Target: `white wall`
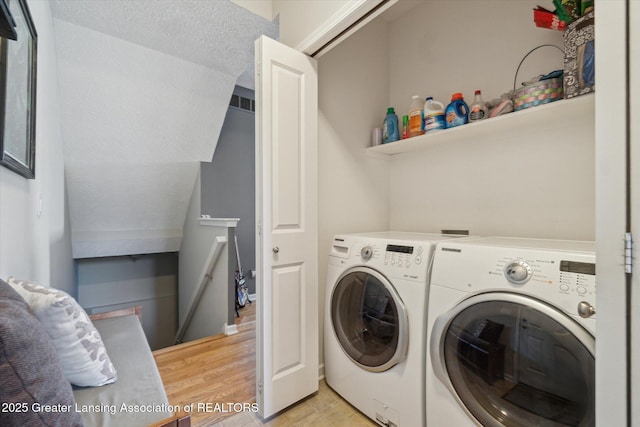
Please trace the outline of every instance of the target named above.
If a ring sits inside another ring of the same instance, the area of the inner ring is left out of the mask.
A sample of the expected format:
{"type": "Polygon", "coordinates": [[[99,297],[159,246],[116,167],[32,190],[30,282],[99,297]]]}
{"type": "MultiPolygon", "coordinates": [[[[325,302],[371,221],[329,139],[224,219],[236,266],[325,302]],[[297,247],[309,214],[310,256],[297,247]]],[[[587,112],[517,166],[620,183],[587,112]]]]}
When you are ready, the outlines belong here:
{"type": "Polygon", "coordinates": [[[402,155],[391,162],[391,187],[398,190],[391,193],[391,229],[438,232],[443,229],[465,229],[476,235],[499,235],[544,238],[594,240],[594,122],[577,120],[563,127],[541,127],[529,134],[515,132],[442,145],[420,152],[402,155]]]}
{"type": "MultiPolygon", "coordinates": [[[[435,232],[446,228],[469,229],[474,234],[593,240],[595,219],[594,116],[560,124],[538,123],[534,128],[478,139],[462,141],[394,157],[391,161],[390,229],[435,232]]],[[[430,1],[416,7],[409,14],[390,23],[391,76],[390,99],[400,115],[407,109],[412,95],[433,96],[447,104],[453,92],[463,91],[469,103],[475,89],[482,89],[486,101],[512,88],[516,67],[525,53],[534,47],[546,43],[563,46],[562,32],[536,28],[532,21],[532,10],[538,1],[461,1],[430,1]]],[[[525,64],[532,63],[519,76],[523,81],[533,75],[562,68],[562,54],[552,48],[545,48],[528,58],[525,64]]]]}
{"type": "Polygon", "coordinates": [[[387,230],[389,223],[389,166],[386,160],[368,156],[366,150],[372,128],[381,126],[384,113],[378,106],[388,103],[389,78],[387,41],[388,35],[384,23],[376,22],[363,29],[319,59],[319,190],[318,211],[319,246],[318,250],[320,310],[320,325],[323,324],[323,306],[328,255],[333,236],[339,233],[387,230]]]}
{"type": "Polygon", "coordinates": [[[272,0],[273,16],[279,16],[280,28],[280,41],[289,46],[295,48],[306,38],[312,33],[320,27],[336,13],[354,0],[272,0]]]}
{"type": "MultiPolygon", "coordinates": [[[[432,96],[446,105],[454,92],[462,92],[468,104],[473,98],[474,89],[481,89],[485,101],[495,98],[512,89],[517,66],[528,51],[543,44],[553,44],[563,48],[563,32],[538,28],[534,25],[532,9],[539,4],[554,9],[550,0],[522,0],[514,1],[492,0],[430,0],[421,2],[407,13],[390,23],[391,77],[390,101],[398,110],[398,114],[407,114],[412,95],[432,96]]],[[[524,62],[518,76],[519,83],[539,74],[544,74],[563,67],[563,52],[552,47],[544,47],[531,54],[524,62]]]]}
{"type": "Polygon", "coordinates": [[[62,102],[61,117],[64,133],[64,147],[73,233],[73,254],[77,258],[178,251],[180,246],[181,229],[184,222],[192,186],[200,161],[208,161],[212,157],[235,81],[236,76],[56,18],[55,24],[60,90],[62,102]]]}
{"type": "Polygon", "coordinates": [[[71,252],[69,218],[66,203],[63,150],[59,111],[60,107],[53,22],[49,2],[42,0],[29,0],[28,4],[38,34],[36,132],[36,180],[27,180],[0,166],[0,279],[10,275],[35,281],[58,288],[75,295],[75,275],[71,252]],[[42,198],[42,214],[37,216],[38,198],[42,198]]]}
{"type": "Polygon", "coordinates": [[[264,18],[270,21],[274,20],[273,19],[273,15],[272,0],[230,0],[234,3],[250,11],[255,14],[264,18]]]}

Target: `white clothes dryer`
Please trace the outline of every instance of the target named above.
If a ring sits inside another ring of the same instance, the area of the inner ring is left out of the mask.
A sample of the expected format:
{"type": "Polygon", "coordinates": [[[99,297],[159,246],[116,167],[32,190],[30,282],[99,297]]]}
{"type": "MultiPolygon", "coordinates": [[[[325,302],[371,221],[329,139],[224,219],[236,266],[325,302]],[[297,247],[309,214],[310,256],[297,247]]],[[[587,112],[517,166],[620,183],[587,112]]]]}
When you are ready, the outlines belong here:
{"type": "Polygon", "coordinates": [[[443,242],[437,246],[434,258],[428,305],[426,391],[426,422],[429,427],[457,426],[595,426],[595,297],[596,293],[595,244],[590,242],[492,237],[463,241],[443,242]]]}
{"type": "Polygon", "coordinates": [[[327,384],[355,407],[380,425],[413,427],[424,425],[424,396],[426,313],[430,264],[436,241],[453,240],[455,236],[393,232],[338,235],[333,240],[328,265],[325,307],[324,336],[324,365],[327,384]]]}

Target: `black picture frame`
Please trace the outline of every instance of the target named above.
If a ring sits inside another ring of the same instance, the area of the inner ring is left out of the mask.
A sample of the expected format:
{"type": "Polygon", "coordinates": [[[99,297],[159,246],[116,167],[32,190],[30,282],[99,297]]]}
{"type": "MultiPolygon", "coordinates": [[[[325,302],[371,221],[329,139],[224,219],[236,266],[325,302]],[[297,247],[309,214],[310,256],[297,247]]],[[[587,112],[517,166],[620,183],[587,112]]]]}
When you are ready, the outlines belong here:
{"type": "Polygon", "coordinates": [[[37,69],[37,34],[32,18],[25,0],[5,0],[16,24],[17,40],[0,39],[0,164],[29,179],[35,178],[36,124],[36,91],[37,69]]]}

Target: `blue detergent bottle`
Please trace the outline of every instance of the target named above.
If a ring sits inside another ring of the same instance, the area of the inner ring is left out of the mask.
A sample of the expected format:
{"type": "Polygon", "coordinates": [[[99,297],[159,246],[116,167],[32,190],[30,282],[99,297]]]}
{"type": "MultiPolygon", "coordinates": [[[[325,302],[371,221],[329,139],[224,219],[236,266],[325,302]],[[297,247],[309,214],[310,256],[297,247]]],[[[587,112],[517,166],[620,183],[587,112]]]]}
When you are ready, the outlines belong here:
{"type": "Polygon", "coordinates": [[[383,135],[382,144],[387,143],[399,140],[398,118],[395,112],[393,107],[389,107],[385,118],[383,124],[383,135]]]}
{"type": "Polygon", "coordinates": [[[465,101],[464,101],[462,93],[453,93],[450,104],[447,107],[445,111],[446,127],[450,128],[462,125],[468,123],[469,113],[469,108],[465,101]]]}

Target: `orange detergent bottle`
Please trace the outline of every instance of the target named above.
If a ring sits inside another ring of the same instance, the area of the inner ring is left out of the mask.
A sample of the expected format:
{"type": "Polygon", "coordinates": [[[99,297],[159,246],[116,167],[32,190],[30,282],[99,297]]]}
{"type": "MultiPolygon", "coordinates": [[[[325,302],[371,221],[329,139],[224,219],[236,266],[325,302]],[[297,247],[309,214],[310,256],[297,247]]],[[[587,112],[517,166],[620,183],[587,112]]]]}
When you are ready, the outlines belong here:
{"type": "Polygon", "coordinates": [[[412,137],[424,134],[424,125],[423,118],[424,120],[423,111],[424,103],[421,96],[416,95],[412,97],[412,101],[409,108],[409,129],[408,136],[412,137]]]}

